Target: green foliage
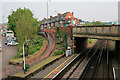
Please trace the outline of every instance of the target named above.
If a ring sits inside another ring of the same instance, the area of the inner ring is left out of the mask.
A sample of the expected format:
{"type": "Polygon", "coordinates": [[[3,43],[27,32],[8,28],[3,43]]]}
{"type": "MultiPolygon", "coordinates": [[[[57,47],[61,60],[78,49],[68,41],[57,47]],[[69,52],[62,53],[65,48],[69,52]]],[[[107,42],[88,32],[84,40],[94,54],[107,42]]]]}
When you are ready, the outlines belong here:
{"type": "MultiPolygon", "coordinates": [[[[33,54],[39,50],[40,50],[43,45],[43,41],[46,39],[41,36],[39,36],[35,38],[36,39],[29,42],[28,41],[28,45],[25,46],[25,56],[27,56],[33,54]],[[36,43],[37,43],[37,44],[36,45],[36,43]],[[28,49],[28,47],[29,47],[29,48],[28,49]],[[27,52],[28,52],[28,53],[27,54],[27,52]]],[[[21,58],[23,56],[19,54],[23,53],[23,47],[18,45],[19,51],[13,58],[21,58]]]]}
{"type": "Polygon", "coordinates": [[[63,54],[63,51],[61,50],[57,51],[55,51],[53,55],[54,56],[58,55],[63,54]]]}
{"type": "MultiPolygon", "coordinates": [[[[30,65],[29,64],[25,64],[25,69],[26,71],[30,69],[30,65]]],[[[23,71],[24,69],[24,64],[22,67],[23,71]]]]}
{"type": "Polygon", "coordinates": [[[56,29],[56,33],[55,34],[56,38],[60,39],[59,38],[61,39],[59,40],[62,40],[64,44],[65,49],[66,49],[68,44],[67,43],[67,37],[66,28],[65,30],[61,29],[60,31],[58,26],[56,29]]]}
{"type": "Polygon", "coordinates": [[[93,22],[83,25],[86,26],[92,26],[101,25],[105,25],[105,24],[99,21],[94,22],[93,20],[93,22]]]}
{"type": "Polygon", "coordinates": [[[67,40],[67,33],[64,33],[63,39],[65,48],[66,50],[68,45],[67,40]]]}
{"type": "Polygon", "coordinates": [[[88,39],[89,43],[92,44],[93,43],[95,39],[90,39],[92,40],[88,39]]]}
{"type": "Polygon", "coordinates": [[[17,39],[19,43],[18,47],[20,52],[22,51],[22,46],[23,42],[24,42],[29,39],[31,40],[31,41],[26,44],[28,47],[26,49],[26,53],[28,56],[30,46],[35,44],[32,43],[36,41],[31,42],[33,41],[32,40],[37,40],[35,39],[37,35],[37,31],[38,32],[40,28],[39,23],[40,25],[41,21],[36,21],[38,20],[33,18],[33,13],[29,10],[31,9],[26,8],[22,9],[20,8],[15,11],[12,11],[12,14],[8,16],[8,21],[9,29],[13,30],[15,34],[17,37],[17,39]]]}

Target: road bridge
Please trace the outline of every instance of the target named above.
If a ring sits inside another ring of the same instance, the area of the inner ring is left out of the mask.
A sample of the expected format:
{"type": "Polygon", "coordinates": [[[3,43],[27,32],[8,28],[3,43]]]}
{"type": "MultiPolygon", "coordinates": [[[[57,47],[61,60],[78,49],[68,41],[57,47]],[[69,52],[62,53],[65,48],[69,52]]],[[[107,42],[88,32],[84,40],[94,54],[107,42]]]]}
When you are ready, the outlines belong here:
{"type": "Polygon", "coordinates": [[[87,40],[86,42],[87,38],[101,39],[108,40],[114,40],[115,42],[115,50],[119,60],[119,64],[120,62],[120,25],[98,25],[96,26],[82,26],[72,27],[72,32],[73,40],[76,46],[76,51],[78,51],[78,52],[84,48],[86,47],[86,46],[87,40]]]}

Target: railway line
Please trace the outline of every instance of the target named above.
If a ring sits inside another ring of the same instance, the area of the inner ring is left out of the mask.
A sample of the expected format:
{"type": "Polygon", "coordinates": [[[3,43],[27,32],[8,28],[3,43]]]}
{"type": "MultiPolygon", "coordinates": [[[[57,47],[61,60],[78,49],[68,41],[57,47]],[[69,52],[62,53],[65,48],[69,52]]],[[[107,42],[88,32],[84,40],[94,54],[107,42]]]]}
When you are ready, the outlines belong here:
{"type": "Polygon", "coordinates": [[[96,43],[96,45],[91,48],[91,49],[86,52],[81,53],[77,58],[72,61],[67,65],[58,73],[51,79],[54,80],[59,80],[57,79],[61,80],[59,79],[63,80],[61,79],[66,80],[73,80],[71,79],[80,80],[89,80],[87,79],[91,80],[102,79],[100,80],[105,79],[109,79],[107,78],[113,79],[113,75],[112,68],[109,57],[111,56],[109,56],[108,45],[108,41],[107,44],[105,42],[107,41],[101,40],[100,41],[96,43]]]}

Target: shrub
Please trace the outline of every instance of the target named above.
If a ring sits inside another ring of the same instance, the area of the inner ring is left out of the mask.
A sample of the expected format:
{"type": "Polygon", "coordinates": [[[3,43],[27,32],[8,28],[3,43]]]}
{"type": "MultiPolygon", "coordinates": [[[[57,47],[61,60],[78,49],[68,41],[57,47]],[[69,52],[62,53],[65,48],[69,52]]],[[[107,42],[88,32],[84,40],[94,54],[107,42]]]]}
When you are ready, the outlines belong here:
{"type": "Polygon", "coordinates": [[[32,54],[36,52],[37,50],[38,49],[34,48],[30,50],[30,54],[32,54]]]}
{"type": "MultiPolygon", "coordinates": [[[[29,64],[25,64],[25,69],[26,71],[30,69],[30,65],[29,64]]],[[[22,67],[23,71],[24,69],[24,64],[22,67]]]]}
{"type": "Polygon", "coordinates": [[[41,47],[37,46],[37,50],[40,50],[40,48],[41,47]]]}
{"type": "MultiPolygon", "coordinates": [[[[26,56],[33,54],[36,52],[41,49],[41,46],[43,46],[43,40],[47,40],[47,39],[41,36],[36,36],[34,39],[31,39],[31,41],[30,42],[27,42],[28,45],[27,46],[25,46],[25,53],[26,53],[26,56]],[[27,47],[28,46],[28,48],[27,47]],[[28,50],[27,50],[28,49],[28,50]]],[[[18,53],[13,58],[19,58],[19,57],[22,57],[22,55],[20,55],[23,52],[23,47],[22,44],[18,44],[18,53]]]]}
{"type": "Polygon", "coordinates": [[[55,51],[53,55],[55,56],[58,55],[63,54],[63,51],[61,50],[57,51],[55,51]]]}

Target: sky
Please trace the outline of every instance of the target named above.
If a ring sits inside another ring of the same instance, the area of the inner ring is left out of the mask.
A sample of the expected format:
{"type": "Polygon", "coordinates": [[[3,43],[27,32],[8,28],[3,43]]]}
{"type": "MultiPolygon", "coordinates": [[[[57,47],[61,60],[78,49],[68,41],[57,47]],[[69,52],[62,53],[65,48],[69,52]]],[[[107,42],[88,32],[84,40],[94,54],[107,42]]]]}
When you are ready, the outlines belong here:
{"type": "Polygon", "coordinates": [[[54,16],[57,15],[57,11],[59,13],[72,12],[74,12],[74,16],[77,18],[79,18],[86,21],[94,21],[92,20],[99,21],[103,21],[101,22],[106,21],[106,22],[111,21],[117,21],[118,19],[118,0],[73,0],[75,1],[71,0],[1,0],[0,3],[0,23],[4,22],[4,23],[8,22],[7,16],[11,14],[12,10],[14,11],[18,9],[19,8],[23,8],[25,7],[30,9],[33,13],[35,18],[39,19],[37,20],[42,20],[42,19],[47,17],[47,1],[49,1],[48,4],[48,17],[50,16],[54,16]]]}

